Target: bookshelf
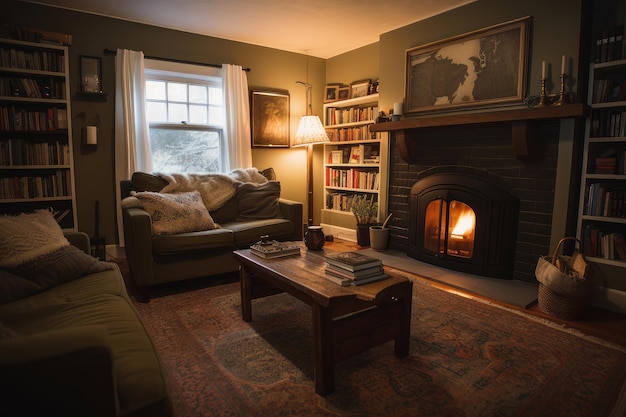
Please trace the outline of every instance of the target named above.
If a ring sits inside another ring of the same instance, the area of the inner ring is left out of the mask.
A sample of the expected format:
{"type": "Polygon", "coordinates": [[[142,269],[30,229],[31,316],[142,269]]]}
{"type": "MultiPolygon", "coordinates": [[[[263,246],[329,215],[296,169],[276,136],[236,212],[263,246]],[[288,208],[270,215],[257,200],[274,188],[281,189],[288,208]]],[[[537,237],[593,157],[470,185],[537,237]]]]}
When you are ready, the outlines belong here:
{"type": "Polygon", "coordinates": [[[587,259],[597,263],[626,268],[626,245],[623,240],[626,235],[626,59],[590,64],[590,86],[587,101],[591,108],[591,115],[586,124],[580,199],[579,204],[578,235],[587,259]]]}
{"type": "Polygon", "coordinates": [[[350,209],[351,200],[357,195],[363,195],[378,203],[378,222],[383,221],[386,216],[388,185],[389,141],[387,132],[370,133],[369,129],[378,114],[378,93],[358,98],[324,103],[324,125],[331,141],[324,144],[324,201],[321,222],[327,232],[337,229],[356,229],[356,221],[350,209]]]}
{"type": "Polygon", "coordinates": [[[77,227],[71,124],[68,47],[64,46],[4,39],[0,39],[0,214],[15,214],[44,208],[50,209],[63,229],[76,231],[77,227]]]}

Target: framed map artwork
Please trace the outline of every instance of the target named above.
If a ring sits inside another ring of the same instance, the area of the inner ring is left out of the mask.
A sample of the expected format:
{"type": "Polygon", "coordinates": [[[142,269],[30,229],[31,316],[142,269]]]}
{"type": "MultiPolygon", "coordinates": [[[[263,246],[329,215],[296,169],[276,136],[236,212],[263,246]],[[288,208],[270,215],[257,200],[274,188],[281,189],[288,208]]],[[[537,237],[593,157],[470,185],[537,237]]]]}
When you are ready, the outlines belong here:
{"type": "Polygon", "coordinates": [[[447,111],[472,107],[488,107],[496,105],[509,105],[522,103],[526,93],[527,83],[527,61],[529,45],[530,16],[410,49],[406,53],[405,114],[413,113],[447,111]]]}

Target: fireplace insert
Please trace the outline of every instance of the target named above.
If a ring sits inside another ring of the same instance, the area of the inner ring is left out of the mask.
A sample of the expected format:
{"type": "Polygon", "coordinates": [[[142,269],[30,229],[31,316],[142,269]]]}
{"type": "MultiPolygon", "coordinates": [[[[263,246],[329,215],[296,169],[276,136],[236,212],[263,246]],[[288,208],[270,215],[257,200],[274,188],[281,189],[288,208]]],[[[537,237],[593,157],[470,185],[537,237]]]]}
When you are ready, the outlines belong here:
{"type": "Polygon", "coordinates": [[[514,256],[519,208],[519,200],[505,189],[485,178],[470,174],[460,173],[435,173],[419,180],[411,187],[408,255],[419,260],[449,269],[491,277],[512,279],[514,256]]]}

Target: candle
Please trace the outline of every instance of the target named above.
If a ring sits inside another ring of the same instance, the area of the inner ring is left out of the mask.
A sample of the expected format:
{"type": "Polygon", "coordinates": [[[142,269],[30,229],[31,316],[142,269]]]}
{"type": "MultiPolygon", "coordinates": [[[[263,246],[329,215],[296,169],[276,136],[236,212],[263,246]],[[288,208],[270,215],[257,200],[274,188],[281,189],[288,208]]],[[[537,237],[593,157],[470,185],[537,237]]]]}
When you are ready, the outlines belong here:
{"type": "Polygon", "coordinates": [[[402,115],[403,113],[403,103],[401,102],[396,102],[394,103],[394,107],[393,114],[396,115],[402,115]]]}
{"type": "Polygon", "coordinates": [[[566,57],[565,55],[562,55],[561,66],[561,74],[565,74],[566,57]]]}
{"type": "Polygon", "coordinates": [[[542,62],[542,74],[541,78],[544,79],[546,79],[546,64],[545,60],[543,61],[542,62]]]}
{"type": "Polygon", "coordinates": [[[86,129],[86,138],[85,143],[89,145],[97,145],[97,127],[95,126],[87,126],[86,129]]]}

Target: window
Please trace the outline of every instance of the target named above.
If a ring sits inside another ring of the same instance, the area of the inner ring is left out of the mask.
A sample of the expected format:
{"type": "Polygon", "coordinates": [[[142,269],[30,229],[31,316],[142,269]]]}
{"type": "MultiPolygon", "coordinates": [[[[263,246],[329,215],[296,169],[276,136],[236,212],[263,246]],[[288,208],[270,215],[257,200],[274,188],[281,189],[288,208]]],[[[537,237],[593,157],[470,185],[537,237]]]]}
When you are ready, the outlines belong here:
{"type": "Polygon", "coordinates": [[[175,172],[180,173],[203,172],[221,172],[223,150],[225,146],[223,133],[224,117],[221,70],[216,68],[151,60],[146,60],[146,110],[149,129],[153,168],[154,172],[175,172]]]}

